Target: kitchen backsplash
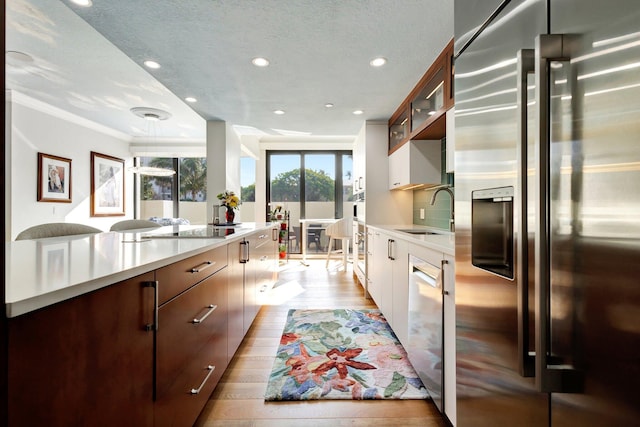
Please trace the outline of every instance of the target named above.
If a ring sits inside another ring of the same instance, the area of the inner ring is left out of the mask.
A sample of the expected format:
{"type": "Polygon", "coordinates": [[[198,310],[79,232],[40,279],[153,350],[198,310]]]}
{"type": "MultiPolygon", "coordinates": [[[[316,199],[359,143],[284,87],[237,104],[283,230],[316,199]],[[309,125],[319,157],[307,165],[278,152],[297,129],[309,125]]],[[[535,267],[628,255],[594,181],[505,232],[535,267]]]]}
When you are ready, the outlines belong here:
{"type": "MultiPolygon", "coordinates": [[[[434,205],[430,206],[430,201],[434,191],[429,189],[414,190],[413,195],[413,224],[434,227],[449,231],[450,207],[450,196],[447,192],[441,191],[438,195],[434,205]],[[424,209],[425,212],[424,219],[420,219],[420,209],[424,209]]],[[[441,176],[441,184],[454,185],[454,175],[450,173],[448,175],[443,168],[441,176]]],[[[441,142],[442,161],[441,165],[446,165],[446,142],[444,138],[441,142]]]]}

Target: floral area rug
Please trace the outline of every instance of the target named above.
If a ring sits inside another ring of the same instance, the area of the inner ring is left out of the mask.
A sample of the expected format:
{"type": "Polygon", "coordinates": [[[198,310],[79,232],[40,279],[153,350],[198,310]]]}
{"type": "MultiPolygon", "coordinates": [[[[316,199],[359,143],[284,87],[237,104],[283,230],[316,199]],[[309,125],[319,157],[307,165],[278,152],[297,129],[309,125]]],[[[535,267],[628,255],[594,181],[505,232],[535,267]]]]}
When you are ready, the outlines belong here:
{"type": "Polygon", "coordinates": [[[282,401],[324,399],[425,399],[428,395],[423,385],[408,359],[406,352],[379,310],[353,310],[347,309],[305,310],[293,309],[289,312],[265,395],[265,401],[282,401]]]}

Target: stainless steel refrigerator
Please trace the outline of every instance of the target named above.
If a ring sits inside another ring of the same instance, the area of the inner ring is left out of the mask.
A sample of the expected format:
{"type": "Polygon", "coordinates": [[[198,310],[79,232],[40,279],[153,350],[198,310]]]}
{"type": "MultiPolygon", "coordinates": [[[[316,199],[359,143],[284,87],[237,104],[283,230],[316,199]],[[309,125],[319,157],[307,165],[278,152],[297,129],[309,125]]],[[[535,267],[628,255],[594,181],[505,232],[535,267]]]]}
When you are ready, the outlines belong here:
{"type": "Polygon", "coordinates": [[[640,207],[640,3],[636,0],[455,0],[455,65],[456,297],[457,426],[640,426],[640,207]]]}

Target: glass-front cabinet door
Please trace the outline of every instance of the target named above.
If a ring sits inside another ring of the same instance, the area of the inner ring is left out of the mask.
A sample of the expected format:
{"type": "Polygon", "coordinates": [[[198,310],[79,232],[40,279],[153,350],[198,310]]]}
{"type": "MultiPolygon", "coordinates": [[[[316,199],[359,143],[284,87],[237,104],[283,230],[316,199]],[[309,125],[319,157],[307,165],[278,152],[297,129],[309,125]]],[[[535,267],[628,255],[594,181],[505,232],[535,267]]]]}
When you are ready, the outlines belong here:
{"type": "Polygon", "coordinates": [[[444,108],[444,87],[446,71],[443,63],[442,65],[433,76],[411,101],[411,113],[412,117],[411,124],[411,131],[413,132],[419,128],[431,117],[444,108]]]}
{"type": "Polygon", "coordinates": [[[389,127],[389,152],[393,151],[396,147],[400,145],[409,137],[410,133],[410,127],[409,112],[406,108],[394,119],[389,127]]]}

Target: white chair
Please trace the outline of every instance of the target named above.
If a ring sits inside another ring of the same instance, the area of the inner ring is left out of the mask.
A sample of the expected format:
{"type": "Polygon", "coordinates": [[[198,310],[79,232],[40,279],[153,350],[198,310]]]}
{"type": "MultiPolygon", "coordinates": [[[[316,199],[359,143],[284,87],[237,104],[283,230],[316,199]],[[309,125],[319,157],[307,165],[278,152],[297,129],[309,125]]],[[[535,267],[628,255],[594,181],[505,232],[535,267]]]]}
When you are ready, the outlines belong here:
{"type": "Polygon", "coordinates": [[[137,219],[130,219],[121,221],[115,223],[111,226],[110,231],[122,231],[140,229],[157,228],[162,226],[155,222],[149,220],[137,219]]]}
{"type": "Polygon", "coordinates": [[[102,232],[102,230],[84,224],[70,223],[45,223],[27,228],[17,235],[16,241],[21,240],[36,239],[54,237],[72,235],[93,234],[102,232]]]}
{"type": "Polygon", "coordinates": [[[347,257],[349,250],[349,242],[352,238],[353,230],[353,220],[350,218],[342,218],[327,227],[325,231],[326,235],[329,236],[329,241],[327,251],[326,267],[328,268],[331,257],[335,254],[342,254],[342,263],[346,271],[347,263],[347,257]],[[333,250],[333,242],[339,239],[342,241],[342,249],[337,250],[333,250]]]}

